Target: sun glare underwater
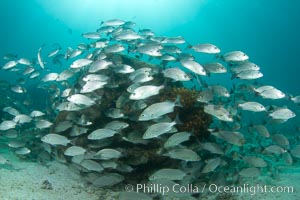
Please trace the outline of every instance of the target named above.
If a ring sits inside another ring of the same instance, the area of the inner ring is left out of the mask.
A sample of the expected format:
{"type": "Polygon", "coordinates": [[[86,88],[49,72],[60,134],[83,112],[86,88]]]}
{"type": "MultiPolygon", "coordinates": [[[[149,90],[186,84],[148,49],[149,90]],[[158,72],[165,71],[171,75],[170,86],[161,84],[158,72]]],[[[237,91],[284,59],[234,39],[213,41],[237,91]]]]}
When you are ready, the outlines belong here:
{"type": "MultiPolygon", "coordinates": [[[[14,162],[29,161],[40,163],[60,162],[81,177],[83,184],[97,192],[104,188],[117,193],[117,199],[200,199],[205,198],[234,199],[239,194],[234,194],[234,186],[249,184],[276,184],[283,173],[299,173],[300,144],[299,137],[300,127],[299,112],[300,98],[298,57],[300,52],[299,28],[294,24],[299,24],[299,12],[300,2],[230,0],[226,1],[198,0],[154,0],[150,1],[126,0],[76,0],[50,1],[38,0],[26,1],[0,1],[1,11],[1,76],[0,170],[14,170],[14,162]],[[231,185],[231,193],[213,194],[198,190],[207,183],[222,186],[231,185]],[[161,191],[164,187],[169,189],[177,185],[183,187],[185,192],[161,191]],[[147,184],[147,191],[133,186],[147,184]],[[131,192],[124,191],[129,184],[133,187],[131,192]],[[20,160],[12,159],[13,155],[20,160]]],[[[109,199],[106,195],[99,199],[109,199]]],[[[22,177],[22,169],[18,172],[22,177]]]]}

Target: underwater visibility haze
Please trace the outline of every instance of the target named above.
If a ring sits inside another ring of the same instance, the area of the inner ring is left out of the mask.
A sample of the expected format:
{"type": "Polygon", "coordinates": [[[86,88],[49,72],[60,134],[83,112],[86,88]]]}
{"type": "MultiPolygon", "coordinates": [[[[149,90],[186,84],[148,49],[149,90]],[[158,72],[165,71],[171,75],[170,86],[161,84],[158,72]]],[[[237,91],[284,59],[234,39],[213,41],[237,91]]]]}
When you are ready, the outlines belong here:
{"type": "MultiPolygon", "coordinates": [[[[82,182],[96,192],[103,188],[116,192],[117,199],[186,199],[217,198],[210,193],[198,190],[204,185],[210,184],[235,186],[254,183],[265,184],[278,181],[282,171],[287,170],[299,174],[300,143],[299,139],[300,72],[298,58],[300,54],[299,1],[197,0],[152,0],[146,1],[122,0],[48,0],[5,0],[0,2],[1,40],[0,101],[0,141],[1,145],[0,170],[15,170],[14,163],[10,161],[11,153],[24,161],[31,161],[46,165],[54,160],[62,163],[82,177],[82,182]],[[138,190],[138,184],[148,184],[148,189],[156,185],[170,187],[175,185],[190,186],[190,190],[184,192],[153,190],[138,190]],[[129,183],[133,192],[124,191],[129,183]]],[[[237,193],[215,194],[218,198],[235,199],[237,193]]],[[[105,196],[98,195],[100,199],[109,199],[105,196]]],[[[47,188],[52,190],[47,179],[47,188]]],[[[22,168],[18,173],[22,176],[22,168]]]]}

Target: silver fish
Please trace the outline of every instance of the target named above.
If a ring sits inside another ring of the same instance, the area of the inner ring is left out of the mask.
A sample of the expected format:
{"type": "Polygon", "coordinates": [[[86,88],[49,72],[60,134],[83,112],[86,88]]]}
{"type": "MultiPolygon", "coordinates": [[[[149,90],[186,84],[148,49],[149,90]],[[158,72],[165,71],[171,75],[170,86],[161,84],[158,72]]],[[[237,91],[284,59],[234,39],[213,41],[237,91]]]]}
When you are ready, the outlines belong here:
{"type": "Polygon", "coordinates": [[[205,70],[208,74],[213,73],[226,73],[227,71],[227,70],[222,64],[217,62],[212,62],[214,63],[208,63],[203,65],[203,66],[205,70]]]}
{"type": "Polygon", "coordinates": [[[186,173],[178,169],[174,169],[166,168],[165,169],[161,169],[157,171],[151,175],[150,174],[149,180],[152,181],[161,179],[174,180],[182,180],[186,175],[186,173]]]}
{"type": "Polygon", "coordinates": [[[109,129],[116,131],[119,131],[123,129],[128,127],[129,125],[128,123],[120,121],[115,120],[115,121],[110,122],[107,124],[106,124],[104,128],[109,129]]]}
{"type": "Polygon", "coordinates": [[[75,94],[73,95],[68,97],[67,100],[71,102],[79,105],[83,105],[90,106],[95,104],[95,102],[91,99],[88,97],[84,95],[79,94],[75,94]]]}
{"type": "Polygon", "coordinates": [[[109,20],[103,21],[102,20],[101,25],[106,26],[119,26],[125,24],[125,21],[118,19],[111,19],[109,20]]]}
{"type": "Polygon", "coordinates": [[[231,51],[233,52],[229,52],[223,55],[223,58],[225,62],[240,62],[245,61],[249,59],[248,54],[247,56],[244,52],[240,51],[231,51]]]}
{"type": "Polygon", "coordinates": [[[20,115],[16,115],[13,119],[13,121],[19,124],[29,123],[33,120],[32,119],[30,116],[23,114],[18,114],[20,115]]]}
{"type": "Polygon", "coordinates": [[[164,147],[167,148],[173,147],[178,145],[186,141],[188,141],[191,135],[191,133],[187,132],[180,132],[176,133],[169,137],[165,143],[164,142],[164,147]]]}
{"type": "Polygon", "coordinates": [[[125,47],[123,45],[119,44],[111,44],[113,45],[106,46],[104,49],[105,53],[116,53],[121,52],[125,50],[125,47]]]}
{"type": "Polygon", "coordinates": [[[2,123],[0,125],[0,129],[1,131],[5,131],[10,129],[14,129],[16,127],[17,123],[15,121],[5,120],[6,121],[2,121],[2,123]]]}
{"type": "Polygon", "coordinates": [[[117,159],[121,157],[122,155],[122,153],[114,149],[101,149],[103,150],[99,150],[94,156],[95,158],[103,160],[117,159]]]}
{"type": "Polygon", "coordinates": [[[42,78],[42,80],[43,82],[54,81],[58,78],[59,75],[56,73],[50,73],[46,75],[42,78]]]}
{"type": "Polygon", "coordinates": [[[44,129],[49,128],[53,125],[53,123],[46,120],[40,120],[36,122],[36,128],[40,129],[44,129]]]}
{"type": "Polygon", "coordinates": [[[94,73],[104,69],[106,69],[113,64],[112,62],[104,60],[96,60],[98,61],[94,61],[90,66],[89,69],[89,73],[94,73]]]}
{"type": "Polygon", "coordinates": [[[104,174],[99,177],[94,181],[92,182],[93,186],[98,187],[106,187],[110,186],[115,185],[121,182],[125,179],[122,175],[115,173],[107,173],[109,174],[104,174]]]}
{"type": "Polygon", "coordinates": [[[7,107],[3,108],[3,111],[8,113],[14,116],[16,116],[20,114],[20,112],[16,109],[12,107],[7,107]]]}
{"type": "Polygon", "coordinates": [[[98,129],[89,134],[88,137],[89,140],[99,140],[110,137],[114,136],[117,132],[113,130],[105,128],[101,129],[98,129]]]}
{"type": "Polygon", "coordinates": [[[263,75],[260,71],[254,70],[246,70],[244,71],[243,71],[235,75],[238,78],[246,80],[250,80],[257,79],[263,77],[263,75]]]}
{"type": "Polygon", "coordinates": [[[8,62],[1,68],[5,70],[6,70],[10,69],[14,67],[18,64],[18,62],[14,60],[8,62]]]}
{"type": "Polygon", "coordinates": [[[182,107],[181,103],[180,102],[180,97],[178,96],[174,102],[168,101],[166,101],[158,103],[153,104],[146,108],[140,115],[138,119],[140,121],[145,121],[149,120],[156,119],[168,113],[170,113],[174,111],[174,107],[177,106],[182,107]]]}
{"type": "Polygon", "coordinates": [[[201,159],[199,155],[195,152],[189,149],[180,148],[178,149],[174,149],[169,151],[166,155],[170,157],[170,158],[182,160],[187,161],[200,161],[201,159]]]}
{"type": "Polygon", "coordinates": [[[280,108],[276,109],[269,114],[269,116],[273,118],[274,119],[283,120],[287,120],[295,117],[297,115],[294,112],[287,108],[280,108]]]}
{"type": "Polygon", "coordinates": [[[86,151],[85,149],[79,146],[72,146],[68,148],[64,151],[64,155],[68,156],[72,156],[83,155],[86,151]]]}
{"type": "Polygon", "coordinates": [[[42,141],[48,144],[53,145],[61,145],[66,146],[69,142],[70,144],[70,140],[64,136],[59,135],[57,134],[51,133],[49,134],[48,134],[42,137],[41,140],[42,141]]]}
{"type": "Polygon", "coordinates": [[[204,106],[204,112],[205,112],[213,116],[222,121],[232,122],[233,120],[232,116],[231,115],[228,110],[227,111],[224,107],[211,104],[209,104],[204,106]]]}
{"type": "Polygon", "coordinates": [[[239,103],[238,106],[239,107],[244,110],[252,111],[255,112],[259,112],[266,111],[266,108],[261,104],[257,102],[246,102],[242,103],[239,103]]]}
{"type": "Polygon", "coordinates": [[[160,90],[164,88],[164,85],[159,86],[147,85],[145,86],[141,86],[135,89],[129,97],[130,99],[135,100],[145,99],[151,96],[157,95],[158,94],[160,90]]]}
{"type": "Polygon", "coordinates": [[[95,39],[96,40],[101,38],[100,34],[97,32],[90,32],[86,33],[83,33],[82,36],[83,37],[87,39],[95,39]]]}
{"type": "Polygon", "coordinates": [[[247,177],[255,177],[259,176],[261,172],[260,171],[259,169],[254,167],[249,167],[251,168],[246,168],[242,169],[239,173],[240,176],[247,177]]]}
{"type": "Polygon", "coordinates": [[[81,58],[82,59],[75,60],[70,66],[70,67],[75,69],[80,68],[81,68],[88,65],[92,63],[93,61],[89,59],[81,58]]]}
{"type": "Polygon", "coordinates": [[[108,83],[106,82],[102,82],[97,80],[95,81],[89,81],[87,82],[83,85],[81,91],[80,89],[80,93],[89,93],[102,88],[108,83]]]}
{"type": "Polygon", "coordinates": [[[191,80],[190,76],[180,69],[178,68],[169,68],[162,71],[162,72],[164,76],[165,77],[173,79],[175,81],[187,81],[191,80]]]}
{"type": "Polygon", "coordinates": [[[206,165],[204,166],[201,172],[202,173],[208,173],[215,170],[220,164],[221,162],[221,160],[218,156],[217,158],[213,158],[208,160],[207,161],[206,165]]]}
{"type": "Polygon", "coordinates": [[[262,158],[254,156],[246,156],[242,158],[244,159],[243,160],[254,167],[260,167],[258,168],[266,167],[267,165],[267,164],[262,158]]]}
{"type": "Polygon", "coordinates": [[[174,122],[163,122],[154,124],[148,127],[148,128],[144,134],[143,137],[143,139],[148,139],[155,138],[165,133],[166,133],[172,129],[172,128],[176,123],[176,121],[172,121],[174,122]]]}
{"type": "Polygon", "coordinates": [[[215,54],[220,53],[220,49],[216,46],[212,44],[206,43],[202,44],[199,44],[191,46],[189,47],[191,48],[196,52],[198,52],[210,54],[215,54]]]}
{"type": "Polygon", "coordinates": [[[215,132],[210,133],[218,138],[222,139],[231,144],[238,146],[242,146],[245,142],[246,141],[243,134],[239,132],[233,131],[219,131],[215,132]]]}
{"type": "Polygon", "coordinates": [[[188,69],[196,74],[205,76],[206,74],[207,76],[205,69],[200,64],[195,61],[191,60],[182,59],[181,61],[180,59],[180,64],[181,62],[182,66],[188,69]]]}

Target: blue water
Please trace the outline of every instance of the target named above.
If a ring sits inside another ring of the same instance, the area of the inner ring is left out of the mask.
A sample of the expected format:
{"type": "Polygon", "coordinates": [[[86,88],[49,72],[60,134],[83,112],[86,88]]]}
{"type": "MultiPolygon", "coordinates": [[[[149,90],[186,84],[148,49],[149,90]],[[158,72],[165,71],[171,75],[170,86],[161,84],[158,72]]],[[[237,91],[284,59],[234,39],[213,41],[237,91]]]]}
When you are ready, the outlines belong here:
{"type": "MultiPolygon", "coordinates": [[[[43,44],[50,45],[57,42],[63,46],[74,46],[84,40],[80,37],[81,33],[96,30],[101,21],[112,18],[120,18],[137,22],[139,28],[149,28],[159,35],[176,36],[181,35],[191,44],[207,42],[215,44],[220,47],[223,53],[233,50],[243,50],[249,55],[251,60],[260,66],[264,75],[260,82],[272,85],[284,91],[295,95],[300,94],[299,68],[300,42],[300,29],[298,25],[300,20],[300,1],[294,0],[283,1],[275,0],[252,1],[248,0],[210,0],[188,1],[178,0],[174,1],[162,0],[155,0],[142,3],[136,0],[121,1],[91,0],[80,0],[76,1],[66,0],[52,0],[48,1],[38,0],[2,0],[0,4],[0,17],[1,23],[0,42],[1,46],[0,51],[1,56],[7,53],[15,53],[23,57],[35,58],[39,47],[43,44]]],[[[0,60],[0,65],[6,64],[4,60],[0,60]]]]}

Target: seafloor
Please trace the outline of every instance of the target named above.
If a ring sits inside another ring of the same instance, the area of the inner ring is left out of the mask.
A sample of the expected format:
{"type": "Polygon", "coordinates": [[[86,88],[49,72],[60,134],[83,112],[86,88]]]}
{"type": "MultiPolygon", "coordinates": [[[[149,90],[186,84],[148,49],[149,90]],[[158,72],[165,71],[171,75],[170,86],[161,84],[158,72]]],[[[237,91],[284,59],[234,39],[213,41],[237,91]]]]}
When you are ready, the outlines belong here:
{"type": "MultiPolygon", "coordinates": [[[[118,199],[118,193],[108,188],[94,188],[86,183],[82,177],[63,164],[56,161],[51,161],[45,165],[39,163],[23,160],[12,154],[10,156],[11,168],[0,168],[0,199],[3,200],[101,200],[111,200],[118,199]]],[[[226,195],[218,193],[207,193],[201,195],[194,199],[202,199],[211,200],[216,199],[220,200],[222,199],[226,200],[245,199],[243,200],[253,199],[274,200],[278,199],[300,200],[300,186],[299,182],[300,178],[300,169],[299,164],[295,164],[292,166],[285,166],[280,169],[279,176],[275,179],[268,176],[260,176],[259,179],[249,179],[249,184],[253,185],[257,183],[269,185],[286,186],[293,186],[293,193],[275,192],[277,193],[257,193],[253,195],[245,193],[240,193],[232,195],[226,195]]],[[[163,200],[179,199],[181,198],[172,198],[164,197],[163,200]]]]}

